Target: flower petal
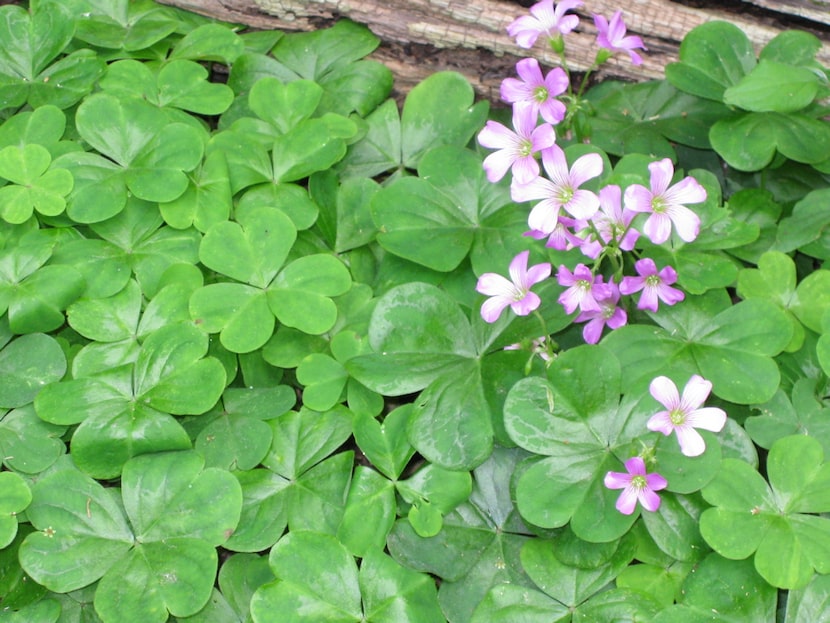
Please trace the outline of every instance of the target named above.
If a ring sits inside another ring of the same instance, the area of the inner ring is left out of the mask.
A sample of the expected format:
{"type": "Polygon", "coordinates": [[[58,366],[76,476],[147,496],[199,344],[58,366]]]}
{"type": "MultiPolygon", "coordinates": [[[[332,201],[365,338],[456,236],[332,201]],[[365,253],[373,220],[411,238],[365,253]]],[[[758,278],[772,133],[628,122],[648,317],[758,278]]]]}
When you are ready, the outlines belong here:
{"type": "Polygon", "coordinates": [[[691,411],[696,409],[704,403],[710,394],[712,387],[712,383],[699,375],[695,374],[690,377],[683,390],[681,401],[681,408],[685,411],[691,411]]]}
{"type": "Polygon", "coordinates": [[[681,205],[671,205],[667,207],[666,214],[673,223],[679,237],[685,242],[692,242],[698,235],[700,227],[700,219],[693,211],[681,205]]]}
{"type": "Polygon", "coordinates": [[[604,478],[604,486],[610,489],[622,489],[630,485],[631,479],[631,475],[627,473],[608,471],[604,478]]]}
{"type": "Polygon", "coordinates": [[[706,407],[694,411],[687,416],[687,423],[696,428],[700,428],[714,432],[720,432],[725,425],[727,419],[727,415],[722,409],[714,407],[706,407]]]}
{"type": "Polygon", "coordinates": [[[649,164],[651,192],[655,195],[663,195],[668,188],[674,173],[674,168],[672,162],[668,157],[663,159],[649,164]]]}
{"type": "Polygon", "coordinates": [[[637,501],[640,496],[640,492],[634,487],[630,486],[625,488],[618,498],[615,506],[618,511],[626,515],[632,515],[635,509],[637,501]]]}
{"type": "Polygon", "coordinates": [[[654,399],[661,403],[669,412],[679,407],[680,403],[680,398],[675,384],[672,380],[665,376],[659,376],[651,381],[649,388],[650,393],[654,399]]]}
{"type": "Polygon", "coordinates": [[[511,302],[511,309],[519,316],[525,316],[530,314],[540,306],[541,300],[539,296],[533,292],[528,291],[521,300],[511,302]]]}
{"type": "Polygon", "coordinates": [[[476,286],[476,291],[487,296],[503,296],[512,297],[515,287],[513,283],[501,275],[494,273],[484,273],[478,279],[476,286]]]}
{"type": "Polygon", "coordinates": [[[489,323],[493,323],[498,319],[502,312],[512,301],[510,298],[501,296],[494,296],[482,302],[481,311],[481,315],[484,320],[489,323]]]}
{"type": "Polygon", "coordinates": [[[667,241],[671,233],[671,228],[672,222],[668,215],[664,213],[652,213],[646,221],[643,227],[643,231],[652,243],[657,244],[661,244],[667,241]]]}
{"type": "Polygon", "coordinates": [[[691,426],[687,423],[676,428],[677,437],[682,453],[686,456],[693,457],[701,455],[706,450],[705,442],[699,433],[691,426]]]}
{"type": "Polygon", "coordinates": [[[649,213],[653,211],[652,204],[653,195],[651,191],[643,186],[638,184],[631,184],[626,190],[624,196],[624,204],[626,209],[635,212],[649,213]]]}
{"type": "Polygon", "coordinates": [[[658,511],[661,501],[657,494],[649,488],[644,488],[639,491],[638,498],[643,508],[651,512],[658,511]]]}

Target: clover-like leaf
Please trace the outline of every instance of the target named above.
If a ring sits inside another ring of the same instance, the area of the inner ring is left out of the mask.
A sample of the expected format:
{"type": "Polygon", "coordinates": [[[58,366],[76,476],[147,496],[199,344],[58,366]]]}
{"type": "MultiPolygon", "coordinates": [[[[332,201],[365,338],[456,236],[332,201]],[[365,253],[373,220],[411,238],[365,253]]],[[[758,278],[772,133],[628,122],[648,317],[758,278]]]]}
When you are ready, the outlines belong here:
{"type": "Polygon", "coordinates": [[[434,585],[427,575],[418,573],[399,565],[378,550],[371,551],[364,557],[359,571],[354,560],[345,547],[331,536],[309,532],[293,532],[281,539],[272,549],[269,558],[272,569],[278,580],[259,587],[252,599],[251,612],[255,623],[267,622],[274,611],[284,612],[291,623],[299,623],[315,621],[345,623],[363,621],[374,623],[430,623],[444,620],[436,598],[434,585]],[[301,609],[297,607],[298,602],[304,604],[301,609]]]}
{"type": "Polygon", "coordinates": [[[761,58],[759,63],[736,84],[726,89],[724,93],[724,103],[755,112],[794,112],[806,108],[815,98],[819,90],[820,80],[817,74],[808,68],[795,66],[761,58]]]}
{"type": "Polygon", "coordinates": [[[40,333],[21,336],[7,344],[0,352],[0,406],[7,408],[21,407],[33,401],[43,387],[62,378],[67,368],[66,358],[59,344],[53,337],[40,333]]]}
{"type": "Polygon", "coordinates": [[[750,561],[725,559],[716,553],[711,553],[695,566],[694,573],[689,573],[684,580],[677,604],[664,609],[650,620],[656,623],[670,623],[678,621],[700,623],[711,620],[715,611],[721,620],[748,621],[772,620],[776,617],[777,591],[758,575],[750,561]],[[736,599],[732,586],[741,586],[743,599],[736,599]]]}
{"type": "Polygon", "coordinates": [[[679,306],[660,310],[653,318],[662,329],[637,325],[622,327],[606,336],[602,343],[611,349],[622,364],[624,385],[628,387],[649,382],[653,377],[665,372],[667,365],[691,374],[696,373],[713,382],[713,392],[724,399],[741,404],[762,403],[772,397],[780,379],[779,368],[772,358],[783,350],[792,340],[792,322],[778,306],[768,300],[752,299],[732,305],[724,290],[711,290],[702,296],[687,297],[679,306]]]}
{"type": "Polygon", "coordinates": [[[3,464],[9,468],[21,473],[36,474],[44,471],[66,452],[66,447],[61,438],[66,427],[50,424],[38,418],[32,404],[27,404],[22,407],[7,412],[0,416],[0,452],[3,464]]]}
{"type": "Polygon", "coordinates": [[[731,166],[741,171],[757,171],[769,165],[777,151],[782,155],[797,162],[812,164],[820,163],[826,159],[827,149],[830,149],[830,128],[822,121],[803,113],[751,112],[746,114],[719,120],[712,126],[709,136],[713,149],[731,166]],[[803,138],[807,136],[811,137],[809,141],[803,138]]]}
{"type": "Polygon", "coordinates": [[[799,435],[781,438],[772,445],[768,459],[769,485],[750,465],[735,459],[725,459],[717,476],[702,492],[705,499],[715,507],[703,512],[700,522],[701,535],[720,554],[731,559],[743,559],[755,554],[754,565],[759,574],[773,586],[780,588],[799,588],[807,584],[815,572],[824,573],[830,572],[830,520],[809,513],[825,513],[830,507],[830,464],[824,462],[824,454],[820,443],[809,437],[799,435]]]}
{"type": "Polygon", "coordinates": [[[756,66],[755,52],[747,35],[736,26],[725,21],[711,21],[698,26],[685,35],[679,51],[680,62],[669,64],[666,69],[666,77],[671,84],[682,91],[707,99],[722,101],[726,89],[736,84],[756,66]]]}
{"type": "Polygon", "coordinates": [[[473,490],[468,500],[446,516],[439,534],[431,537],[420,537],[407,519],[401,519],[396,522],[387,543],[392,558],[410,568],[440,576],[439,601],[447,619],[454,623],[470,622],[473,611],[491,588],[508,583],[530,590],[535,587],[523,569],[520,557],[521,548],[529,539],[527,530],[521,521],[510,499],[510,480],[517,463],[527,455],[518,449],[496,448],[486,461],[473,471],[473,490]]]}
{"type": "Polygon", "coordinates": [[[0,151],[0,176],[12,182],[0,188],[0,216],[9,223],[21,223],[26,221],[34,211],[47,216],[55,216],[63,212],[66,205],[66,197],[73,188],[73,177],[67,169],[55,168],[49,169],[51,158],[47,148],[36,144],[28,144],[23,147],[9,146],[0,151]]]}
{"type": "Polygon", "coordinates": [[[305,255],[289,263],[276,277],[268,287],[267,294],[268,305],[276,317],[281,323],[313,335],[321,334],[331,329],[335,324],[337,313],[336,306],[331,297],[342,295],[351,288],[352,282],[348,271],[341,261],[332,255],[322,254],[305,255]]]}
{"type": "Polygon", "coordinates": [[[135,458],[125,465],[121,484],[120,501],[98,483],[73,469],[59,470],[40,480],[34,488],[28,517],[39,531],[29,535],[21,547],[20,555],[23,566],[33,578],[57,592],[66,592],[87,586],[100,579],[95,594],[95,607],[104,620],[166,622],[169,613],[187,617],[199,611],[210,597],[216,573],[218,558],[215,548],[227,540],[239,520],[241,493],[236,479],[226,471],[212,468],[203,469],[203,460],[194,452],[174,452],[135,458]]]}
{"type": "Polygon", "coordinates": [[[51,384],[36,397],[35,407],[39,416],[47,422],[61,425],[80,424],[73,434],[73,457],[80,468],[98,478],[110,478],[119,474],[125,462],[132,457],[144,453],[191,448],[190,439],[180,424],[169,414],[197,414],[205,412],[215,404],[225,387],[226,371],[217,358],[205,357],[208,350],[208,336],[192,325],[182,323],[165,326],[149,335],[144,341],[135,362],[110,370],[97,371],[94,375],[51,384]]]}
{"type": "Polygon", "coordinates": [[[29,486],[21,476],[13,472],[0,472],[0,549],[4,548],[12,542],[17,534],[18,524],[17,514],[25,510],[31,501],[32,495],[29,486]]]}

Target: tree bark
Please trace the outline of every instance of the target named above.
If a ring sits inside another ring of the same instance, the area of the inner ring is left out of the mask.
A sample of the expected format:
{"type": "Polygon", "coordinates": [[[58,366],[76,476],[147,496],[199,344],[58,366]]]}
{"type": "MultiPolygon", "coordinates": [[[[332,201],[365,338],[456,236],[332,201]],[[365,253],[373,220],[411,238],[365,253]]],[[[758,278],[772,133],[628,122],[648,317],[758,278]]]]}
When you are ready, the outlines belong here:
{"type": "MultiPolygon", "coordinates": [[[[433,72],[449,69],[458,71],[468,78],[480,96],[496,102],[500,83],[503,78],[514,74],[514,64],[531,53],[545,66],[557,65],[558,59],[540,40],[531,52],[523,51],[507,36],[505,28],[514,18],[527,12],[518,2],[507,0],[159,0],[164,3],[222,20],[262,29],[305,31],[327,26],[344,17],[368,26],[383,42],[372,57],[387,65],[395,74],[397,91],[404,93],[433,72]]],[[[648,49],[641,66],[633,66],[626,54],[616,55],[595,74],[597,79],[639,80],[662,77],[666,64],[677,60],[679,43],[687,32],[706,21],[723,19],[738,25],[759,49],[784,28],[771,12],[768,17],[714,8],[696,8],[668,0],[630,0],[625,8],[624,18],[631,34],[641,35],[648,49]]],[[[595,41],[596,31],[590,13],[583,8],[577,11],[582,18],[578,29],[566,37],[568,60],[571,71],[584,72],[592,65],[596,52],[595,41]]],[[[824,0],[743,0],[755,6],[785,10],[816,23],[815,33],[822,34],[821,23],[830,23],[830,12],[824,0]]],[[[620,6],[619,0],[590,0],[590,11],[610,17],[620,6]]],[[[818,58],[825,64],[830,64],[830,48],[825,41],[818,58]]],[[[811,23],[797,25],[810,30],[811,23]]]]}

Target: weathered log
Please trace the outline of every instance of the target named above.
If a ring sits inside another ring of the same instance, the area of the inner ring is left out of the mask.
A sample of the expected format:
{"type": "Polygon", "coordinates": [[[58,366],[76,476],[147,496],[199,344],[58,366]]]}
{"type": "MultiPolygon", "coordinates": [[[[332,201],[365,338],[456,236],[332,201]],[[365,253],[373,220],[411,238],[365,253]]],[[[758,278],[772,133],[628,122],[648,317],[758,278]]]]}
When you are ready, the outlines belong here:
{"type": "MultiPolygon", "coordinates": [[[[219,19],[260,29],[307,31],[328,25],[343,17],[365,24],[383,41],[372,57],[387,65],[395,74],[397,91],[404,92],[433,72],[448,69],[459,71],[469,79],[480,96],[497,102],[499,85],[504,76],[513,75],[514,64],[529,53],[522,50],[507,36],[505,28],[513,19],[527,11],[518,2],[507,0],[159,0],[164,3],[219,19]]],[[[641,35],[648,49],[642,65],[633,67],[626,54],[615,57],[602,67],[595,77],[637,80],[662,77],[665,65],[676,60],[680,41],[689,30],[707,21],[725,19],[739,26],[759,49],[787,26],[785,11],[802,18],[796,26],[823,36],[825,43],[819,54],[819,61],[830,65],[830,51],[825,24],[830,23],[830,9],[824,0],[746,0],[748,7],[777,8],[776,12],[741,12],[719,8],[698,8],[667,0],[631,0],[626,4],[624,15],[630,34],[641,35]]],[[[582,73],[591,66],[596,53],[594,24],[588,11],[580,9],[581,21],[579,28],[567,37],[569,67],[582,73]]],[[[589,0],[590,11],[609,16],[620,7],[619,0],[589,0]]],[[[552,66],[559,60],[540,40],[532,52],[544,65],[552,66]]]]}

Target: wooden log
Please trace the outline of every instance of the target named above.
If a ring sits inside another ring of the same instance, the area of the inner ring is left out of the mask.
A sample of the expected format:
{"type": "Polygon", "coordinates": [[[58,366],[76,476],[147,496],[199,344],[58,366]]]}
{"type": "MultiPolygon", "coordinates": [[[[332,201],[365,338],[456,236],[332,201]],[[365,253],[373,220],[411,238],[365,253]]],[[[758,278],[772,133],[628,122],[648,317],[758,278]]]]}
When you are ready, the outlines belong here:
{"type": "MultiPolygon", "coordinates": [[[[222,20],[262,29],[277,29],[289,31],[307,31],[326,26],[343,17],[365,24],[383,41],[372,57],[389,66],[396,76],[396,89],[403,93],[435,71],[451,69],[466,75],[481,97],[498,102],[498,89],[502,78],[514,74],[514,64],[529,53],[518,47],[506,33],[505,26],[528,9],[511,0],[159,0],[164,3],[222,20]]],[[[718,19],[730,21],[740,27],[759,49],[785,28],[772,16],[768,19],[718,8],[698,8],[667,0],[631,0],[626,3],[624,15],[630,34],[640,34],[648,49],[641,66],[633,66],[625,53],[611,59],[596,75],[597,79],[639,80],[662,77],[666,64],[677,60],[679,43],[687,32],[705,22],[718,19]]],[[[596,53],[595,38],[596,32],[590,12],[610,16],[621,6],[618,0],[589,0],[590,11],[579,9],[580,27],[566,38],[569,63],[571,70],[584,73],[591,65],[596,53]]],[[[558,64],[558,58],[540,40],[531,53],[545,66],[558,64]]],[[[798,9],[801,4],[812,4],[804,0],[750,0],[756,6],[789,4],[798,9]]],[[[830,64],[830,48],[826,40],[818,56],[821,63],[830,64]]],[[[827,11],[814,9],[820,17],[827,19],[827,11]]]]}

